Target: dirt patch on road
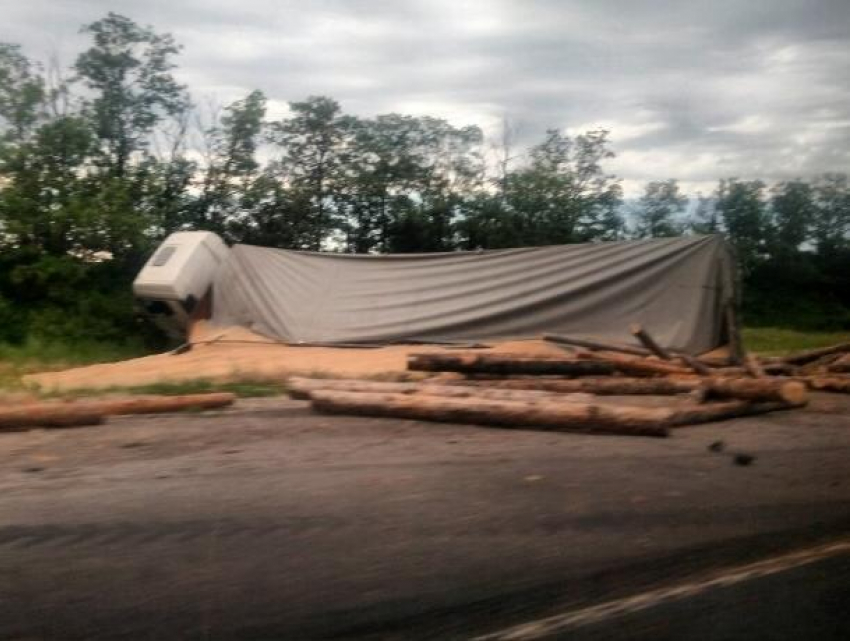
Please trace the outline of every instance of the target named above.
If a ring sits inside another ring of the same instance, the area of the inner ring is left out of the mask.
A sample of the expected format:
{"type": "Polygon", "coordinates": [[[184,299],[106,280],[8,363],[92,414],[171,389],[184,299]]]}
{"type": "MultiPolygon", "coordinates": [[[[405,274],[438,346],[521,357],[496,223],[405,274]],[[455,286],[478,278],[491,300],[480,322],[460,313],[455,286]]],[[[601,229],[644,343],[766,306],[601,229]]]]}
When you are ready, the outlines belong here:
{"type": "MultiPolygon", "coordinates": [[[[397,345],[375,348],[344,348],[289,345],[277,342],[238,327],[223,329],[201,324],[194,333],[192,350],[181,354],[166,353],[114,363],[93,365],[56,372],[34,374],[24,377],[24,382],[47,391],[62,391],[76,389],[102,389],[116,387],[134,387],[166,382],[175,383],[202,378],[217,381],[230,381],[250,379],[279,380],[291,375],[319,375],[341,377],[375,377],[398,378],[410,376],[406,369],[407,356],[412,353],[444,351],[449,348],[431,345],[397,345]]],[[[522,340],[497,343],[482,350],[491,352],[558,355],[564,352],[556,346],[541,340],[522,340]]]]}

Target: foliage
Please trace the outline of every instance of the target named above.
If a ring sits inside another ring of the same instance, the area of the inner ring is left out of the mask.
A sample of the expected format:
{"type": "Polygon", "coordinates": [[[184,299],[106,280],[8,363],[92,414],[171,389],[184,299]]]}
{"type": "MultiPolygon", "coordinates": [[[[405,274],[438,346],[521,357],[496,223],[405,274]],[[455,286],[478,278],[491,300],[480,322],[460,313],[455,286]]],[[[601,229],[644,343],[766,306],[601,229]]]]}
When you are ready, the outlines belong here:
{"type": "Polygon", "coordinates": [[[624,223],[618,209],[623,198],[618,179],[603,172],[601,163],[614,155],[610,150],[607,130],[593,131],[571,138],[556,130],[549,130],[544,141],[530,150],[531,164],[508,173],[497,182],[501,189],[497,194],[481,194],[473,200],[467,215],[460,225],[461,236],[460,245],[465,248],[540,245],[615,239],[621,235],[624,223]]]}
{"type": "Polygon", "coordinates": [[[23,386],[21,379],[26,374],[51,370],[59,370],[71,367],[118,360],[142,356],[148,351],[142,341],[134,338],[108,342],[88,340],[78,341],[48,341],[34,338],[30,338],[17,345],[0,342],[0,390],[7,388],[19,388],[23,386]]]}
{"type": "Polygon", "coordinates": [[[654,237],[667,237],[678,236],[683,233],[683,225],[675,219],[683,212],[688,203],[688,199],[680,193],[677,180],[673,179],[665,181],[654,181],[647,184],[636,213],[636,223],[635,236],[639,238],[654,237]]]}
{"type": "Polygon", "coordinates": [[[78,57],[75,66],[77,77],[93,94],[93,98],[83,98],[83,111],[91,122],[100,146],[100,163],[111,175],[123,177],[134,153],[141,152],[147,148],[151,131],[165,116],[177,114],[186,108],[187,100],[182,87],[176,82],[171,72],[174,67],[172,57],[180,51],[170,35],[159,35],[149,28],[141,27],[126,17],[110,12],[106,17],[84,27],[82,31],[92,36],[93,45],[78,57]]]}
{"type": "Polygon", "coordinates": [[[806,331],[768,326],[755,328],[743,328],[742,337],[747,349],[762,355],[768,356],[785,354],[796,351],[821,348],[827,346],[850,341],[850,332],[846,331],[842,332],[806,331]]]}

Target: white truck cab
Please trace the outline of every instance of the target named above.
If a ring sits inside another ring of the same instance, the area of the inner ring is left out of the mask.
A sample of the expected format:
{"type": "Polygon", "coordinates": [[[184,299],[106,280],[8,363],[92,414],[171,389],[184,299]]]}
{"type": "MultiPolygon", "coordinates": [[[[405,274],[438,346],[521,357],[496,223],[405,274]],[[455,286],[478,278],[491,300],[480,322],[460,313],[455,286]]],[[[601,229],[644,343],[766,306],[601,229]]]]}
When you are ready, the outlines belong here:
{"type": "Polygon", "coordinates": [[[133,290],[136,297],[142,301],[145,308],[149,313],[171,317],[180,327],[185,327],[189,315],[200,300],[207,294],[219,267],[227,258],[230,249],[216,233],[200,231],[174,232],[166,238],[143,267],[133,283],[133,290]]]}

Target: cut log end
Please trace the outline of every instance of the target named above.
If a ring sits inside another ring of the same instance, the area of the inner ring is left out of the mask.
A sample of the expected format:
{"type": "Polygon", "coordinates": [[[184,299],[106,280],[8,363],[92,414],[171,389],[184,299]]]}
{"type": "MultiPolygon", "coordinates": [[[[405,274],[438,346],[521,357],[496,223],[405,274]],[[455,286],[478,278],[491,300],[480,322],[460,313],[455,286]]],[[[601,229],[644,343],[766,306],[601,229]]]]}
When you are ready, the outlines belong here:
{"type": "Polygon", "coordinates": [[[794,406],[801,406],[807,403],[808,397],[807,388],[805,384],[797,381],[790,381],[780,386],[779,395],[784,402],[794,406]]]}

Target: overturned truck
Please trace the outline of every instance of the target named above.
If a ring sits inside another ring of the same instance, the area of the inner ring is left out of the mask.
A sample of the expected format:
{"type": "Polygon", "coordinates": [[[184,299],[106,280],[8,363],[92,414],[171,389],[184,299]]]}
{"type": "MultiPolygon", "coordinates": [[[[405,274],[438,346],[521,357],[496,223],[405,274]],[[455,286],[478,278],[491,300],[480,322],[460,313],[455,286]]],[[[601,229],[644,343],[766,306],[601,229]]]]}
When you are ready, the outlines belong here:
{"type": "Polygon", "coordinates": [[[663,347],[695,354],[730,344],[735,352],[737,343],[735,262],[728,246],[719,235],[465,252],[391,255],[363,255],[285,250],[237,244],[229,248],[214,234],[207,232],[179,232],[167,237],[134,281],[134,294],[151,310],[167,314],[185,326],[193,318],[209,318],[214,325],[245,327],[271,338],[290,343],[356,344],[404,342],[453,342],[523,338],[552,333],[620,343],[634,342],[628,327],[635,322],[652,329],[653,336],[663,347]]]}

